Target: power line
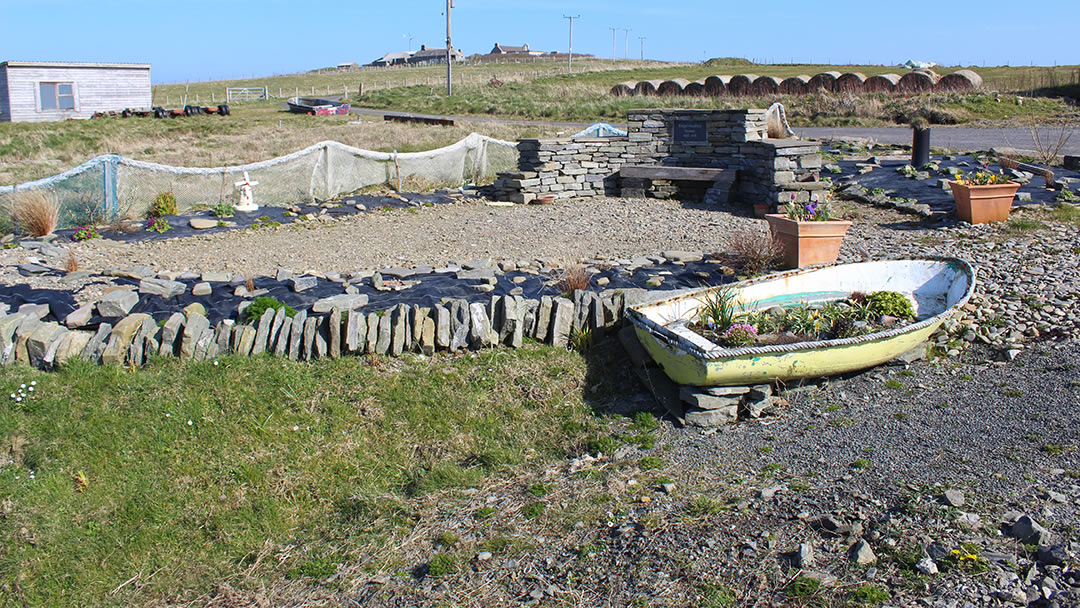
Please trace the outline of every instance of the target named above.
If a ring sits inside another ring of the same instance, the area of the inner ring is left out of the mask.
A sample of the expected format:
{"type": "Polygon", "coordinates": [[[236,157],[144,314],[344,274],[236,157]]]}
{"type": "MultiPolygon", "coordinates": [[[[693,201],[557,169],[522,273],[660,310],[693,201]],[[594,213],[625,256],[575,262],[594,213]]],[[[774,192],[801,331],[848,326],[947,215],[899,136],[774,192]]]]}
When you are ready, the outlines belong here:
{"type": "Polygon", "coordinates": [[[639,37],[640,45],[640,58],[643,62],[644,58],[644,42],[646,39],[646,37],[639,37]]]}
{"type": "MultiPolygon", "coordinates": [[[[564,15],[563,18],[569,19],[569,34],[568,57],[568,73],[572,73],[572,50],[573,28],[573,23],[574,19],[580,18],[580,15],[574,16],[568,16],[564,15]]],[[[449,3],[452,0],[448,0],[449,3]]]]}
{"type": "Polygon", "coordinates": [[[612,60],[614,64],[616,60],[616,33],[619,28],[613,27],[609,27],[612,33],[613,38],[612,39],[612,60]]]}
{"type": "Polygon", "coordinates": [[[621,28],[624,33],[624,58],[628,58],[628,33],[633,30],[625,28],[621,28]]]}

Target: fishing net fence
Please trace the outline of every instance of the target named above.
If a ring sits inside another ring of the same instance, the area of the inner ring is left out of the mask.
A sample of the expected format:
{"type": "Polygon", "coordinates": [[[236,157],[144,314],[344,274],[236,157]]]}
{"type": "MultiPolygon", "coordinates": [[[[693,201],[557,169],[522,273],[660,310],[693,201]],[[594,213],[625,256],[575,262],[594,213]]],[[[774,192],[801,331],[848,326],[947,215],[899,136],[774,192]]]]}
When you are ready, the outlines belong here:
{"type": "Polygon", "coordinates": [[[222,202],[237,203],[239,195],[238,183],[247,175],[254,184],[256,203],[260,205],[281,206],[329,199],[374,185],[395,184],[400,180],[412,186],[445,187],[489,183],[498,172],[515,170],[518,160],[517,144],[473,133],[453,145],[431,151],[395,154],[363,150],[332,141],[325,141],[289,155],[251,164],[211,168],[186,168],[139,161],[116,155],[101,155],[59,175],[13,186],[0,186],[0,228],[10,228],[12,211],[22,191],[46,190],[60,201],[60,227],[96,224],[124,218],[143,218],[158,193],[169,192],[175,195],[179,212],[214,206],[222,202]]]}

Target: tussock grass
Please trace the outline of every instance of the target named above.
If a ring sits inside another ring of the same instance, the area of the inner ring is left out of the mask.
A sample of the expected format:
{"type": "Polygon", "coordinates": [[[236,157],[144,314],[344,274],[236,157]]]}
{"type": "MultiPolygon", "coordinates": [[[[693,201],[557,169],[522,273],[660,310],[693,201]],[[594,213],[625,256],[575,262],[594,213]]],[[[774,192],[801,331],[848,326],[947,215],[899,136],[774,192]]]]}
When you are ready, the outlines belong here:
{"type": "Polygon", "coordinates": [[[409,500],[429,493],[486,483],[487,479],[566,455],[598,424],[582,397],[587,365],[579,354],[537,346],[515,350],[428,359],[347,358],[304,365],[267,357],[183,364],[163,359],[138,372],[76,364],[49,375],[18,366],[0,369],[0,386],[5,394],[21,383],[38,382],[33,398],[0,406],[0,436],[6,460],[0,470],[0,545],[0,587],[21,605],[143,605],[167,599],[184,602],[206,593],[221,581],[251,589],[283,577],[325,577],[339,563],[359,560],[359,554],[387,556],[416,523],[409,500]]]}
{"type": "Polygon", "coordinates": [[[12,216],[18,228],[35,237],[40,237],[50,234],[56,229],[59,219],[60,203],[55,194],[46,190],[36,189],[36,190],[17,192],[13,198],[12,216]]]}

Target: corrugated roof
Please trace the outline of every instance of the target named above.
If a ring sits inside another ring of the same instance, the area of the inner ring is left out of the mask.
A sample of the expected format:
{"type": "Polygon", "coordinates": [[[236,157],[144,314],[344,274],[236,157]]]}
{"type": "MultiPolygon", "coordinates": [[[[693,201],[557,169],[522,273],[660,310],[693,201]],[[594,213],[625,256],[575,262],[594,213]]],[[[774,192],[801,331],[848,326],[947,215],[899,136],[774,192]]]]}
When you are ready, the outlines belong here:
{"type": "Polygon", "coordinates": [[[64,67],[87,68],[107,68],[130,69],[150,69],[151,64],[119,63],[70,62],[40,61],[5,61],[0,64],[0,66],[15,67],[64,67]]]}

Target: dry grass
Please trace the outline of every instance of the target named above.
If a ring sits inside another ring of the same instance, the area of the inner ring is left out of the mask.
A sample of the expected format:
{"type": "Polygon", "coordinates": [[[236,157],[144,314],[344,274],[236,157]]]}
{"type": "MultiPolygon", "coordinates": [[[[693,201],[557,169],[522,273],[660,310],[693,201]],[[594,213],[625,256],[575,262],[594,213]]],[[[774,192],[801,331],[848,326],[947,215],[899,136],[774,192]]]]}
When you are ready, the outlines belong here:
{"type": "Polygon", "coordinates": [[[558,272],[557,279],[560,290],[565,294],[571,295],[578,290],[586,290],[590,286],[593,274],[582,263],[571,263],[563,266],[558,272]]]}
{"type": "MultiPolygon", "coordinates": [[[[1067,124],[1062,124],[1059,130],[1052,130],[1047,133],[1040,133],[1038,126],[1033,124],[1029,126],[1037,158],[1042,164],[1051,165],[1058,163],[1060,155],[1072,136],[1074,130],[1067,124]]],[[[1054,181],[1052,172],[1047,179],[1048,183],[1054,181]]]]}
{"type": "Polygon", "coordinates": [[[52,233],[57,226],[59,217],[60,203],[55,194],[45,190],[32,190],[17,193],[14,198],[12,215],[17,226],[22,230],[34,237],[41,237],[52,233]]]}
{"type": "Polygon", "coordinates": [[[768,230],[763,230],[756,226],[745,226],[732,231],[726,240],[725,248],[734,253],[741,259],[747,272],[752,275],[761,274],[774,268],[781,257],[782,252],[779,244],[768,230]]]}
{"type": "Polygon", "coordinates": [[[74,252],[68,249],[64,264],[64,268],[65,272],[70,273],[77,272],[80,267],[78,258],[75,256],[74,252]]]}
{"type": "Polygon", "coordinates": [[[252,292],[256,290],[256,287],[254,281],[254,275],[251,273],[246,273],[245,278],[245,287],[248,292],[252,292]]]}

